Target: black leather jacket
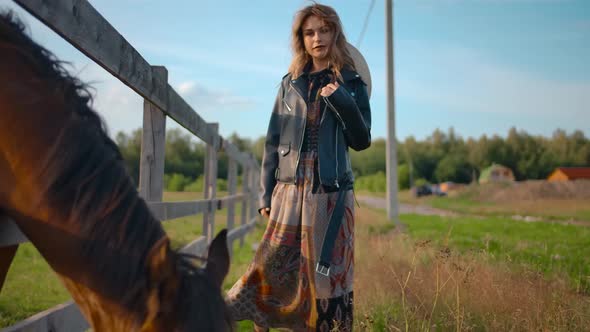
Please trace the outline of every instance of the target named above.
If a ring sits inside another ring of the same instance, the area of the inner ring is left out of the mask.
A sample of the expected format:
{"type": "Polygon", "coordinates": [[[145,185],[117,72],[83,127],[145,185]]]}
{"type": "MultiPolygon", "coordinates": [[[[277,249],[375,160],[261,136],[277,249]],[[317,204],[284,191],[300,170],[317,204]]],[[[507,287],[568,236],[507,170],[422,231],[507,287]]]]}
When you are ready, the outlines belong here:
{"type": "MultiPolygon", "coordinates": [[[[341,69],[342,80],[338,81],[340,86],[330,97],[322,97],[320,107],[324,110],[320,122],[318,150],[319,181],[327,191],[334,191],[343,186],[347,189],[352,189],[354,179],[349,158],[348,147],[358,151],[368,148],[371,142],[371,118],[369,101],[366,86],[357,73],[351,70],[341,69]]],[[[307,82],[305,78],[292,79],[289,73],[283,79],[275,102],[267,133],[261,171],[261,192],[259,200],[259,208],[271,207],[271,196],[277,181],[287,183],[295,184],[297,171],[306,123],[307,102],[303,97],[307,82]]]]}

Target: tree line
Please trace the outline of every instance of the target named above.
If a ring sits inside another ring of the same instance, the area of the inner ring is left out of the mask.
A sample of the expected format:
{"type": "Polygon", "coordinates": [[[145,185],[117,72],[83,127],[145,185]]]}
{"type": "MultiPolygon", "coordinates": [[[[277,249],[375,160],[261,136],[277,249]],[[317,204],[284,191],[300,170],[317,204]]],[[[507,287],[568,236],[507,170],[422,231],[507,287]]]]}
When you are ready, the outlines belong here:
{"type": "MultiPolygon", "coordinates": [[[[505,138],[497,135],[463,139],[451,127],[446,133],[437,129],[427,138],[419,140],[411,136],[397,144],[398,176],[400,188],[408,188],[411,183],[438,183],[448,181],[467,184],[477,178],[482,170],[494,163],[502,164],[512,169],[517,180],[536,179],[544,179],[558,166],[590,166],[590,139],[585,137],[584,133],[578,130],[569,134],[561,129],[555,130],[551,137],[530,135],[525,131],[511,128],[505,138]]],[[[201,191],[206,147],[204,143],[198,142],[178,129],[172,129],[167,132],[165,158],[165,181],[167,190],[182,190],[201,191]]],[[[366,189],[380,191],[375,185],[384,186],[383,180],[386,168],[386,143],[384,139],[374,139],[370,148],[362,152],[351,151],[351,164],[357,180],[357,187],[371,187],[366,189]]],[[[141,140],[141,128],[129,134],[121,132],[117,134],[116,139],[130,173],[134,180],[138,183],[141,140]]],[[[254,140],[241,137],[234,133],[228,139],[242,151],[251,151],[257,159],[261,160],[264,148],[264,136],[254,140]]],[[[222,151],[219,155],[218,174],[220,190],[224,190],[228,162],[227,157],[222,151]]]]}

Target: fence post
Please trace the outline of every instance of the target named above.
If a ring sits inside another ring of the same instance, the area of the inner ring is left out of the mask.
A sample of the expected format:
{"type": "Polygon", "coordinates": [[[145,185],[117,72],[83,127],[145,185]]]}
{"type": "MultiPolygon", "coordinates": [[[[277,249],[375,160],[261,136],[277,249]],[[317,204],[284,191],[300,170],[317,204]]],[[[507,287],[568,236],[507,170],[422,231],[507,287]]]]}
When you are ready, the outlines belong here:
{"type": "Polygon", "coordinates": [[[214,234],[215,211],[217,210],[217,205],[213,201],[216,197],[216,184],[217,176],[218,156],[217,152],[219,147],[219,138],[218,131],[219,127],[218,123],[210,123],[209,125],[214,137],[213,144],[207,146],[204,172],[205,176],[204,191],[204,198],[210,200],[207,211],[203,215],[203,235],[207,238],[208,244],[212,241],[214,234]]]}
{"type": "Polygon", "coordinates": [[[260,191],[260,170],[257,166],[257,161],[255,157],[253,155],[254,164],[253,166],[254,178],[252,190],[253,190],[253,199],[254,205],[253,203],[255,210],[254,217],[259,217],[259,214],[257,213],[258,203],[258,199],[260,191]]]}
{"type": "Polygon", "coordinates": [[[250,191],[250,216],[248,222],[251,222],[254,217],[255,219],[257,212],[257,189],[256,191],[257,186],[256,182],[257,174],[255,166],[255,160],[254,156],[250,154],[249,162],[250,166],[250,183],[249,187],[250,191]]]}
{"type": "MultiPolygon", "coordinates": [[[[166,115],[156,106],[146,99],[144,99],[143,125],[140,164],[139,189],[141,197],[148,201],[162,201],[163,193],[163,179],[164,173],[165,151],[166,115]]],[[[163,66],[152,66],[152,74],[154,78],[159,84],[167,85],[168,75],[167,69],[163,66]]]]}
{"type": "MultiPolygon", "coordinates": [[[[242,189],[243,197],[242,201],[241,222],[242,227],[247,223],[248,210],[249,200],[249,182],[250,164],[246,163],[242,165],[243,170],[242,177],[242,189]]],[[[240,236],[240,247],[244,246],[244,236],[240,236]]]]}
{"type": "MultiPolygon", "coordinates": [[[[237,162],[230,156],[228,156],[228,192],[228,196],[236,195],[237,190],[237,162]]],[[[235,200],[231,200],[228,205],[227,216],[227,225],[228,231],[233,229],[235,221],[235,200]]],[[[228,244],[230,255],[230,257],[233,253],[233,241],[231,241],[228,244]]]]}

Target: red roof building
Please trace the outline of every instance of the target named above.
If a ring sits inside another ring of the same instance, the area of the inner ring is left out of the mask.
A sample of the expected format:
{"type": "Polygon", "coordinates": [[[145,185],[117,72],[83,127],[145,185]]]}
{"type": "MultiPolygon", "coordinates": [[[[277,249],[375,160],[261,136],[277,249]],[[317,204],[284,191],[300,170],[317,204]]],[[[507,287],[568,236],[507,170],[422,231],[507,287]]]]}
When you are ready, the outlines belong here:
{"type": "Polygon", "coordinates": [[[548,181],[564,181],[582,179],[586,179],[590,180],[590,167],[558,167],[548,176],[548,181]]]}

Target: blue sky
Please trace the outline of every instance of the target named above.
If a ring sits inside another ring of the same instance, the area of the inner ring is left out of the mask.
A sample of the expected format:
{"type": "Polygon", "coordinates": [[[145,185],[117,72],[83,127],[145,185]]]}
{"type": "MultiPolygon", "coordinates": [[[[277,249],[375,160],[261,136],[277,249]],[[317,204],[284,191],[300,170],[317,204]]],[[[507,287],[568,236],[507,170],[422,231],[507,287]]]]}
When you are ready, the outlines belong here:
{"type": "MultiPolygon", "coordinates": [[[[571,132],[578,129],[590,137],[590,0],[394,0],[396,130],[399,140],[411,135],[420,139],[427,137],[436,127],[446,131],[450,126],[463,137],[499,134],[504,136],[512,125],[535,135],[550,136],[557,127],[571,132]]],[[[90,2],[152,65],[165,65],[169,72],[169,82],[207,122],[220,122],[220,131],[225,137],[235,131],[242,136],[254,138],[264,135],[278,86],[290,62],[289,35],[294,12],[310,2],[301,0],[240,0],[191,1],[103,0],[90,2]]],[[[112,134],[141,127],[143,100],[137,95],[9,0],[0,0],[0,8],[13,8],[26,23],[34,39],[55,53],[59,58],[72,62],[72,71],[95,88],[95,107],[104,118],[112,134]]],[[[373,90],[371,101],[373,116],[373,137],[386,137],[386,128],[384,0],[376,0],[360,50],[364,55],[371,70],[373,90]]],[[[372,0],[322,1],[340,13],[349,42],[356,46],[372,0]]],[[[177,127],[168,120],[168,128],[177,127]]]]}

